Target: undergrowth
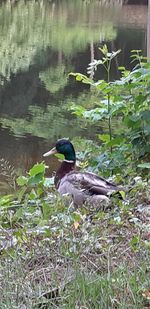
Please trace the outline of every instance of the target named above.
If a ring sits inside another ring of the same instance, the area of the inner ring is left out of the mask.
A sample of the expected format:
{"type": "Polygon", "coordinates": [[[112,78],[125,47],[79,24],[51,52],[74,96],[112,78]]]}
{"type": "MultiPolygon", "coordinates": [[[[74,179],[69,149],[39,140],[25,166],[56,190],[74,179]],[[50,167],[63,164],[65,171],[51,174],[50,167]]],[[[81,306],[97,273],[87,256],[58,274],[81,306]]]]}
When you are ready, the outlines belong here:
{"type": "Polygon", "coordinates": [[[150,193],[149,182],[140,178],[131,186],[123,200],[113,197],[108,209],[98,208],[92,208],[88,205],[76,210],[68,198],[62,200],[50,188],[49,193],[44,194],[47,189],[47,180],[44,176],[45,168],[44,164],[40,163],[32,168],[26,177],[19,177],[18,182],[22,185],[15,198],[10,195],[0,199],[0,241],[1,247],[0,270],[0,308],[22,308],[26,309],[35,308],[79,308],[126,309],[131,308],[139,309],[150,308],[150,255],[149,228],[150,222],[149,201],[150,193]],[[35,185],[35,180],[38,174],[38,181],[35,185]]]}

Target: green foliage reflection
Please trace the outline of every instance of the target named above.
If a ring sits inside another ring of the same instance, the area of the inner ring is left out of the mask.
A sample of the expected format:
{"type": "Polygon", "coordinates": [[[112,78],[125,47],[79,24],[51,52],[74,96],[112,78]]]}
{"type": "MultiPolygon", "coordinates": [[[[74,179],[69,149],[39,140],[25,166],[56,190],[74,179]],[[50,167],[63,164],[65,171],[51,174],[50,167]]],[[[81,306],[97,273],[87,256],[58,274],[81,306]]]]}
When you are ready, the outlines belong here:
{"type": "Polygon", "coordinates": [[[99,6],[98,4],[94,4],[90,7],[84,5],[81,0],[76,6],[76,1],[63,1],[63,3],[52,3],[48,1],[43,2],[42,4],[34,1],[25,1],[21,0],[14,4],[10,2],[4,3],[0,6],[0,67],[1,83],[4,83],[5,80],[9,80],[11,73],[15,73],[21,70],[27,70],[29,66],[35,63],[38,59],[35,55],[49,47],[55,51],[62,51],[63,54],[67,56],[86,48],[87,44],[98,41],[111,39],[114,38],[116,33],[112,25],[109,21],[110,13],[106,15],[105,21],[100,23],[101,17],[100,19],[101,10],[98,10],[99,6]],[[72,9],[74,13],[72,16],[72,9]]]}

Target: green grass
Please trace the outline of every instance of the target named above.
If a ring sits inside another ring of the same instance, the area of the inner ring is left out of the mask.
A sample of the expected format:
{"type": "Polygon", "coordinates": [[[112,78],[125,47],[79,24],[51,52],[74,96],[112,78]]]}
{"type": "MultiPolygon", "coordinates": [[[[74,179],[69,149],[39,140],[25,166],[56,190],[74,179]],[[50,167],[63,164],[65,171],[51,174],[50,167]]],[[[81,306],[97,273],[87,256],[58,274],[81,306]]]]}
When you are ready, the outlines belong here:
{"type": "Polygon", "coordinates": [[[0,259],[0,308],[3,309],[21,308],[25,309],[40,308],[58,308],[71,309],[75,308],[100,309],[140,309],[149,308],[150,304],[148,299],[142,296],[144,290],[150,291],[149,260],[149,251],[144,249],[142,243],[136,252],[130,251],[131,256],[127,258],[127,254],[123,260],[115,255],[115,245],[109,245],[107,249],[103,250],[99,253],[90,250],[86,253],[81,251],[80,254],[70,255],[66,256],[62,254],[61,247],[66,240],[63,239],[58,245],[54,244],[50,244],[50,240],[45,240],[36,236],[32,237],[14,248],[7,249],[2,255],[0,259]]]}
{"type": "Polygon", "coordinates": [[[87,273],[81,273],[77,275],[74,281],[68,288],[66,293],[68,302],[65,308],[71,309],[76,307],[81,308],[83,307],[91,309],[93,308],[97,309],[101,308],[106,309],[110,308],[127,309],[131,308],[136,309],[141,309],[144,304],[141,293],[141,284],[148,284],[148,279],[145,278],[144,282],[141,281],[142,273],[142,268],[137,274],[132,272],[129,276],[126,266],[120,268],[115,272],[112,275],[109,279],[105,276],[99,276],[94,274],[90,275],[87,273]]]}
{"type": "Polygon", "coordinates": [[[149,224],[150,217],[149,210],[149,190],[148,183],[136,184],[126,195],[126,200],[119,200],[114,197],[109,209],[105,211],[88,206],[79,209],[75,209],[68,199],[62,201],[60,198],[51,194],[49,199],[35,197],[35,192],[27,193],[21,205],[13,200],[13,196],[6,196],[0,199],[0,305],[0,309],[36,309],[40,308],[77,309],[143,309],[150,308],[150,257],[149,224]]]}
{"type": "MultiPolygon", "coordinates": [[[[27,275],[23,265],[20,260],[8,261],[3,264],[3,271],[1,268],[1,276],[5,276],[1,292],[0,308],[37,308],[41,307],[45,309],[44,305],[46,302],[48,308],[64,308],[68,309],[79,308],[97,309],[101,308],[106,309],[110,308],[127,309],[140,309],[145,308],[149,308],[149,303],[142,295],[142,289],[150,287],[150,281],[144,269],[145,265],[138,270],[134,269],[129,274],[129,270],[126,266],[116,269],[109,278],[105,274],[100,275],[86,270],[79,269],[74,269],[75,274],[74,278],[67,283],[59,287],[55,294],[55,289],[48,283],[48,279],[44,282],[44,277],[41,276],[42,268],[39,272],[39,278],[36,271],[29,271],[27,275]],[[45,285],[46,293],[41,293],[45,285]]],[[[53,284],[57,284],[58,288],[58,280],[53,278],[53,284]]],[[[53,269],[54,273],[57,269],[53,269]]],[[[43,274],[45,271],[43,267],[43,274]]]]}

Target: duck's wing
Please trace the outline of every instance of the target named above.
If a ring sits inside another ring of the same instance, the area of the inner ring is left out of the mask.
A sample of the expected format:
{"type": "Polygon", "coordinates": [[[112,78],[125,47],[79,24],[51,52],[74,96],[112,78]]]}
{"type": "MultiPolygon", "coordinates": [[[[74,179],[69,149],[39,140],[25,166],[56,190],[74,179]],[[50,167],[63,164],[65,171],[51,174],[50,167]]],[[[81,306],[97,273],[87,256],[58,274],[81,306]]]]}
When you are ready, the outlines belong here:
{"type": "Polygon", "coordinates": [[[81,205],[85,202],[86,198],[85,190],[81,189],[80,186],[77,186],[76,179],[75,179],[73,174],[71,175],[67,175],[62,178],[59,184],[58,191],[62,196],[67,195],[69,195],[73,197],[74,204],[77,206],[81,205]]]}
{"type": "Polygon", "coordinates": [[[105,180],[104,178],[100,177],[93,173],[87,172],[83,173],[76,171],[72,171],[66,175],[61,179],[58,191],[62,194],[63,189],[65,192],[63,193],[69,193],[70,190],[71,195],[73,192],[77,190],[81,192],[87,192],[85,193],[91,195],[95,194],[97,195],[99,194],[106,195],[115,191],[119,190],[117,186],[116,185],[105,180]]]}

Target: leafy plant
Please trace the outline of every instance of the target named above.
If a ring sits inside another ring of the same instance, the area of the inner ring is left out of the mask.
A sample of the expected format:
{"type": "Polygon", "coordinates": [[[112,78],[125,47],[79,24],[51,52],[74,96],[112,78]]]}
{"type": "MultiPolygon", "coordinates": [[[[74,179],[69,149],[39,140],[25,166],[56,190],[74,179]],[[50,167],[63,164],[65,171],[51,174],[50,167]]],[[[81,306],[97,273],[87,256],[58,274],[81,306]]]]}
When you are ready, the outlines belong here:
{"type": "Polygon", "coordinates": [[[141,51],[137,51],[133,50],[131,53],[132,62],[136,62],[136,64],[132,71],[127,70],[123,67],[118,68],[121,72],[121,76],[120,80],[110,81],[111,64],[113,59],[120,53],[120,50],[113,52],[109,52],[107,47],[105,44],[100,50],[102,54],[102,60],[95,60],[89,64],[88,71],[91,77],[91,72],[95,71],[99,65],[103,65],[107,73],[107,81],[101,80],[96,81],[83,74],[77,73],[71,73],[77,80],[90,85],[90,89],[94,89],[99,94],[99,103],[93,108],[88,110],[84,107],[75,104],[70,108],[74,114],[96,124],[102,124],[105,128],[105,132],[97,135],[101,143],[101,153],[96,160],[96,165],[100,165],[102,170],[106,171],[115,172],[122,171],[123,166],[124,168],[132,166],[132,169],[136,169],[136,164],[140,163],[144,161],[149,161],[150,148],[149,144],[150,138],[150,116],[149,105],[150,99],[149,95],[150,67],[150,63],[146,61],[146,58],[141,55],[141,51]]]}
{"type": "Polygon", "coordinates": [[[38,163],[33,166],[29,171],[27,174],[27,176],[19,176],[17,179],[17,183],[21,188],[18,193],[19,201],[21,201],[25,194],[26,192],[26,197],[28,197],[28,199],[35,199],[40,197],[43,193],[44,187],[44,183],[45,179],[44,177],[46,166],[43,161],[42,163],[38,163]]]}

